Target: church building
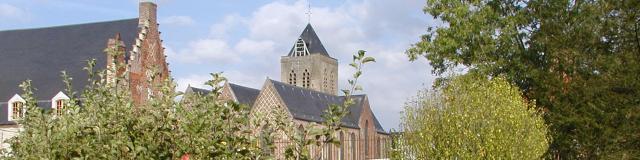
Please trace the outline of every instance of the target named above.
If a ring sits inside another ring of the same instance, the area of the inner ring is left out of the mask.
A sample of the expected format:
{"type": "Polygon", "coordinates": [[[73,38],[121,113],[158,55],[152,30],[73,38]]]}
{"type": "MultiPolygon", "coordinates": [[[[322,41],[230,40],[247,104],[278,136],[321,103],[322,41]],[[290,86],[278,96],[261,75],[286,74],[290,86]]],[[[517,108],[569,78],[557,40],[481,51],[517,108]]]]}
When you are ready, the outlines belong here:
{"type": "MultiPolygon", "coordinates": [[[[170,77],[159,32],[156,14],[157,6],[154,2],[140,2],[139,7],[139,17],[129,19],[41,28],[0,31],[0,93],[0,127],[4,131],[17,128],[16,121],[25,115],[25,99],[21,97],[23,93],[19,85],[26,80],[31,80],[31,84],[35,89],[34,94],[39,108],[55,110],[58,114],[65,111],[65,100],[69,99],[70,93],[65,92],[66,87],[61,76],[61,71],[65,71],[72,79],[72,88],[79,94],[87,84],[88,72],[82,69],[87,66],[88,60],[95,59],[96,64],[95,69],[102,70],[112,67],[116,67],[116,63],[126,64],[126,67],[117,68],[117,73],[107,73],[107,80],[118,74],[126,77],[133,99],[136,104],[144,103],[151,94],[159,93],[159,89],[154,88],[154,84],[158,84],[170,77]],[[104,52],[106,48],[121,50],[126,55],[111,56],[104,52]],[[151,80],[151,76],[157,77],[151,80]]],[[[7,139],[3,131],[1,140],[7,139]]]]}
{"type": "MultiPolygon", "coordinates": [[[[302,129],[316,125],[321,125],[324,120],[322,116],[330,104],[343,104],[345,96],[338,96],[338,60],[329,55],[312,26],[308,24],[296,41],[289,53],[281,57],[280,81],[267,78],[260,89],[256,89],[227,82],[223,87],[221,97],[227,100],[231,100],[251,107],[251,113],[253,117],[257,113],[272,113],[285,113],[289,121],[302,129]]],[[[334,132],[341,145],[323,144],[321,148],[309,148],[311,156],[331,160],[353,160],[386,158],[388,156],[386,152],[390,140],[389,133],[385,131],[372,111],[367,95],[353,95],[354,105],[349,107],[350,113],[342,119],[342,130],[334,132]]],[[[277,159],[283,159],[284,151],[287,145],[287,138],[283,136],[277,140],[275,153],[277,159]]],[[[206,93],[206,90],[188,86],[186,94],[206,93]]]]}

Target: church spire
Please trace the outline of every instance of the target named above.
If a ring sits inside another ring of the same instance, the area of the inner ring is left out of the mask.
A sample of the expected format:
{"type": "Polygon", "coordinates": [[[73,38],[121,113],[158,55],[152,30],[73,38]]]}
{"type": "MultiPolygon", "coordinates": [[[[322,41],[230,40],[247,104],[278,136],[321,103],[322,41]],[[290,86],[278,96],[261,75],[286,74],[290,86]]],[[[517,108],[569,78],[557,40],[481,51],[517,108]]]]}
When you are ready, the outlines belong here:
{"type": "Polygon", "coordinates": [[[294,45],[291,50],[287,56],[293,57],[310,55],[313,54],[319,54],[331,58],[327,51],[320,40],[315,31],[310,23],[305,27],[305,28],[294,44],[294,45]]]}
{"type": "Polygon", "coordinates": [[[308,0],[308,5],[307,12],[305,13],[307,16],[309,25],[311,22],[311,14],[312,16],[311,7],[311,0],[308,0]]]}

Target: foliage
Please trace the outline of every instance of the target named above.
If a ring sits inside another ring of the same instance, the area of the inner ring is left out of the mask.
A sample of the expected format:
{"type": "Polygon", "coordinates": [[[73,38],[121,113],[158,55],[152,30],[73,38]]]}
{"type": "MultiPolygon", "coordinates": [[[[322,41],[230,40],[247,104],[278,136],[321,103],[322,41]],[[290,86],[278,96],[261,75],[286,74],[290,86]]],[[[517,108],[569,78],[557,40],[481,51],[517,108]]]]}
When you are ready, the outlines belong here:
{"type": "MultiPolygon", "coordinates": [[[[346,107],[354,103],[348,98],[343,105],[332,105],[323,116],[326,120],[325,126],[302,130],[292,129],[291,122],[284,117],[279,117],[271,129],[254,132],[259,125],[255,121],[264,121],[261,117],[250,116],[249,107],[220,99],[221,85],[225,80],[220,73],[211,74],[212,80],[205,83],[214,89],[207,95],[194,94],[186,96],[181,103],[174,101],[179,94],[174,92],[175,84],[167,79],[163,85],[154,86],[161,88],[161,92],[151,96],[149,102],[141,105],[135,105],[131,98],[129,87],[126,82],[126,74],[112,74],[125,64],[119,64],[105,71],[94,71],[95,60],[88,61],[89,84],[78,97],[71,87],[71,78],[62,71],[62,76],[67,87],[66,92],[70,94],[70,100],[65,102],[64,112],[58,116],[54,111],[39,108],[34,98],[30,81],[26,81],[22,84],[27,110],[26,117],[18,122],[23,128],[20,134],[10,140],[11,151],[4,151],[4,159],[177,159],[187,156],[194,159],[275,159],[272,151],[274,147],[272,134],[276,131],[284,131],[295,140],[286,150],[287,159],[311,159],[305,146],[326,143],[337,143],[332,132],[340,129],[340,119],[349,113],[346,107]]],[[[355,83],[362,73],[362,65],[376,60],[364,56],[365,51],[360,51],[353,59],[357,71],[352,84],[352,90],[361,90],[355,83]]],[[[114,48],[104,50],[114,58],[123,53],[114,48]]],[[[352,91],[344,90],[348,97],[352,91]]]]}
{"type": "MultiPolygon", "coordinates": [[[[461,65],[469,68],[469,72],[492,77],[503,76],[510,82],[517,85],[528,99],[536,101],[538,107],[546,111],[545,120],[550,125],[553,141],[548,158],[590,159],[595,158],[622,159],[640,158],[640,106],[640,64],[640,1],[630,0],[594,0],[590,1],[568,0],[520,0],[510,1],[488,0],[461,1],[447,0],[428,0],[424,11],[445,24],[430,27],[420,41],[407,50],[408,55],[413,61],[422,56],[430,61],[435,73],[441,75],[450,69],[461,65]]],[[[441,79],[437,82],[446,82],[441,79]]]]}
{"type": "MultiPolygon", "coordinates": [[[[128,86],[124,83],[120,83],[125,79],[124,75],[118,76],[116,81],[106,81],[106,71],[94,71],[95,61],[90,61],[86,69],[89,73],[89,84],[78,98],[70,87],[70,78],[63,72],[64,82],[68,85],[67,93],[71,93],[71,99],[66,102],[63,114],[58,115],[51,111],[39,108],[32,94],[32,89],[29,80],[22,84],[27,110],[26,117],[18,122],[24,128],[21,133],[10,140],[11,151],[5,154],[5,159],[141,159],[177,159],[183,156],[187,156],[197,159],[258,159],[261,155],[261,151],[248,123],[248,107],[229,102],[218,101],[219,84],[224,80],[217,74],[212,74],[213,79],[207,83],[215,88],[213,94],[192,97],[187,106],[174,100],[177,95],[172,89],[176,86],[168,80],[161,86],[161,94],[153,95],[151,99],[147,104],[135,106],[130,96],[128,86]]],[[[117,55],[116,50],[108,50],[113,56],[117,55]]],[[[113,74],[116,68],[111,68],[113,74]]]]}
{"type": "Polygon", "coordinates": [[[415,99],[406,103],[402,125],[404,132],[401,136],[399,150],[395,154],[400,154],[407,159],[540,159],[547,150],[549,141],[547,134],[548,130],[540,113],[534,109],[534,105],[523,99],[517,87],[512,86],[502,78],[494,78],[490,80],[482,77],[475,77],[471,75],[466,75],[453,78],[446,86],[429,91],[420,92],[415,99]]]}
{"type": "MultiPolygon", "coordinates": [[[[375,62],[375,58],[366,56],[366,51],[360,49],[357,54],[353,56],[352,64],[351,62],[350,65],[356,71],[348,81],[350,88],[342,90],[342,91],[345,96],[345,101],[341,104],[334,104],[330,105],[322,116],[324,120],[323,125],[314,127],[304,130],[299,130],[289,123],[284,125],[281,129],[283,129],[289,139],[294,142],[286,148],[285,153],[286,159],[294,159],[298,160],[311,159],[317,159],[320,157],[311,157],[307,149],[309,145],[321,146],[323,144],[336,145],[340,145],[340,141],[336,138],[335,133],[341,130],[342,124],[341,120],[349,114],[349,107],[355,103],[351,97],[352,93],[356,91],[361,91],[362,87],[358,85],[358,79],[362,76],[364,64],[375,62]]],[[[321,147],[314,147],[317,149],[321,149],[321,147]]]]}

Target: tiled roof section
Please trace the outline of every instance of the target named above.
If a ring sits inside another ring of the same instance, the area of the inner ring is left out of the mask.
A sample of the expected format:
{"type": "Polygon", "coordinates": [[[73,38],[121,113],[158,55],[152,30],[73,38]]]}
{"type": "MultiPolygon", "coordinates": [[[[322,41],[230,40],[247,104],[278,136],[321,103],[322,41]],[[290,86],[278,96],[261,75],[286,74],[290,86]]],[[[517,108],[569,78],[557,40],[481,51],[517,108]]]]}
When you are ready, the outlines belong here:
{"type": "MultiPolygon", "coordinates": [[[[319,38],[311,25],[312,24],[308,24],[299,37],[299,38],[303,39],[307,46],[310,54],[320,54],[329,57],[331,57],[321,42],[319,38]]],[[[293,56],[294,54],[295,44],[290,51],[288,55],[289,56],[293,56]]]]}
{"type": "MultiPolygon", "coordinates": [[[[114,21],[72,25],[44,28],[0,31],[0,84],[0,102],[6,102],[15,94],[21,94],[22,92],[18,85],[23,81],[28,79],[32,80],[32,86],[38,90],[34,91],[37,100],[51,100],[59,91],[63,91],[65,87],[61,77],[61,71],[66,71],[73,79],[72,83],[75,90],[80,91],[86,84],[87,74],[83,69],[86,65],[88,59],[96,59],[96,69],[104,69],[106,60],[106,54],[103,52],[106,47],[108,39],[113,37],[119,32],[127,48],[131,48],[138,31],[138,19],[127,19],[114,21]]],[[[7,120],[6,114],[0,115],[0,122],[7,120]]],[[[3,113],[7,113],[5,104],[1,108],[3,113]]]]}
{"type": "Polygon", "coordinates": [[[238,101],[238,103],[243,104],[245,104],[252,107],[256,99],[260,92],[260,90],[243,86],[231,83],[229,83],[229,85],[232,91],[236,97],[235,97],[238,101]]]}
{"type": "MultiPolygon", "coordinates": [[[[324,120],[321,116],[330,104],[337,104],[339,105],[343,103],[345,98],[344,96],[336,96],[312,90],[291,85],[273,80],[270,80],[293,116],[297,119],[315,122],[323,122],[324,120]]],[[[343,118],[342,122],[345,127],[355,128],[359,128],[358,124],[363,105],[365,102],[366,95],[353,95],[352,97],[354,100],[355,104],[349,107],[350,111],[350,114],[343,118]]],[[[376,131],[385,131],[374,116],[376,131]]]]}
{"type": "Polygon", "coordinates": [[[199,88],[188,86],[185,92],[185,95],[190,94],[196,93],[202,95],[206,95],[210,93],[212,91],[205,89],[199,88]]]}

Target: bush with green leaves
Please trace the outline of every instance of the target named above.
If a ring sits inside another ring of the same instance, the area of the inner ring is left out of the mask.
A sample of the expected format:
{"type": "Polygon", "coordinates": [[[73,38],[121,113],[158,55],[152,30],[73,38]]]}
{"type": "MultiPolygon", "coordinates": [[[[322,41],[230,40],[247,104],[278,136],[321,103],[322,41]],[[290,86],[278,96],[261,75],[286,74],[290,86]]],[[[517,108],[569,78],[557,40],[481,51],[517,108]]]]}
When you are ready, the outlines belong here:
{"type": "MultiPolygon", "coordinates": [[[[254,129],[259,128],[250,121],[260,121],[260,119],[251,119],[250,107],[219,99],[221,84],[226,80],[219,74],[212,74],[212,79],[205,83],[213,88],[209,94],[203,95],[196,94],[185,97],[184,103],[174,101],[180,93],[174,93],[175,83],[169,80],[157,86],[160,90],[159,94],[152,95],[147,103],[136,106],[131,98],[129,87],[125,82],[127,75],[115,75],[113,81],[106,77],[108,73],[114,73],[125,64],[118,64],[107,71],[94,71],[95,60],[91,60],[85,69],[89,74],[88,85],[78,95],[71,86],[71,78],[62,72],[63,81],[67,87],[65,92],[70,94],[70,100],[65,102],[64,112],[59,115],[49,110],[39,108],[34,97],[31,81],[27,80],[21,86],[24,92],[21,96],[26,100],[26,117],[17,121],[23,129],[18,136],[10,139],[10,150],[3,150],[3,159],[177,159],[187,156],[194,159],[273,159],[274,155],[263,148],[273,148],[273,136],[259,137],[269,132],[254,133],[254,129]]],[[[339,120],[347,114],[347,107],[353,102],[348,100],[342,105],[331,106],[324,116],[327,120],[326,126],[303,132],[303,137],[315,137],[315,139],[295,138],[299,142],[290,144],[287,150],[287,159],[310,159],[308,152],[304,150],[309,145],[316,145],[320,142],[335,142],[331,131],[340,129],[339,120]]],[[[355,67],[359,68],[355,80],[361,75],[361,67],[363,63],[374,61],[373,58],[365,57],[361,50],[354,58],[355,67]],[[358,59],[361,63],[355,63],[358,59]]],[[[104,50],[114,58],[123,53],[113,48],[104,50]]],[[[296,132],[285,128],[284,123],[276,123],[280,129],[286,132],[296,132]]],[[[354,90],[361,89],[353,82],[354,90]]],[[[344,90],[348,96],[352,91],[344,90]]]]}
{"type": "Polygon", "coordinates": [[[395,142],[402,146],[396,146],[393,155],[412,159],[540,159],[548,149],[549,141],[547,127],[541,114],[534,107],[534,103],[524,99],[517,87],[512,85],[502,78],[498,77],[490,79],[471,75],[452,77],[443,87],[419,92],[415,98],[407,102],[402,120],[403,134],[395,142]]]}

